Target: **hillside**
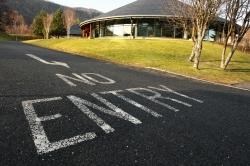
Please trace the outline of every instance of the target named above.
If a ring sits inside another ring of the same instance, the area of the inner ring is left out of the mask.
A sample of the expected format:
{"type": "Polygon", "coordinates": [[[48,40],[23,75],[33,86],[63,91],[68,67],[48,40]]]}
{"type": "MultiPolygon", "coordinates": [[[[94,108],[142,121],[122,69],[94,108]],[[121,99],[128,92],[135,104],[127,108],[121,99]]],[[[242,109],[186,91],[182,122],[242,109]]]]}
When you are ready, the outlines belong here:
{"type": "MultiPolygon", "coordinates": [[[[60,8],[64,9],[65,7],[58,4],[57,4],[43,0],[6,0],[3,5],[3,2],[0,3],[1,12],[8,9],[8,8],[11,10],[16,10],[21,14],[22,14],[27,24],[31,24],[34,17],[42,10],[44,10],[48,12],[53,12],[60,8]],[[1,7],[5,6],[4,9],[1,7]]],[[[79,19],[81,21],[92,18],[101,14],[101,12],[94,9],[80,8],[73,8],[76,10],[77,16],[79,19]]]]}

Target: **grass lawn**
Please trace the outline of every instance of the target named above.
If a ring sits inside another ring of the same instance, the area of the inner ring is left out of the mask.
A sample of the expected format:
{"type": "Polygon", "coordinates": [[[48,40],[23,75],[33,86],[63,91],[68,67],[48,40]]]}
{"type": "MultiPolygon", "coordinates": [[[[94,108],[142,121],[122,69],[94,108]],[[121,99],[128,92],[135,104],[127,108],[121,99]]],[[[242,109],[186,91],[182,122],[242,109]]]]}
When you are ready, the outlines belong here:
{"type": "Polygon", "coordinates": [[[7,34],[2,32],[0,32],[0,41],[11,40],[13,40],[13,38],[7,34]]]}
{"type": "Polygon", "coordinates": [[[0,32],[0,41],[14,41],[16,40],[21,41],[28,40],[37,39],[37,37],[31,35],[27,35],[19,34],[18,35],[12,34],[7,34],[3,32],[0,32]]]}
{"type": "Polygon", "coordinates": [[[43,47],[54,49],[71,53],[75,53],[80,55],[109,61],[121,64],[140,67],[151,67],[169,71],[211,81],[229,84],[234,84],[246,82],[250,82],[250,54],[246,54],[241,52],[237,52],[232,61],[227,71],[224,71],[219,68],[221,51],[222,51],[222,46],[209,42],[205,42],[200,66],[200,70],[195,70],[192,66],[193,64],[187,61],[192,47],[192,41],[178,40],[136,40],[108,39],[97,39],[93,40],[81,39],[52,39],[50,40],[36,40],[26,41],[25,43],[36,45],[43,47]]]}

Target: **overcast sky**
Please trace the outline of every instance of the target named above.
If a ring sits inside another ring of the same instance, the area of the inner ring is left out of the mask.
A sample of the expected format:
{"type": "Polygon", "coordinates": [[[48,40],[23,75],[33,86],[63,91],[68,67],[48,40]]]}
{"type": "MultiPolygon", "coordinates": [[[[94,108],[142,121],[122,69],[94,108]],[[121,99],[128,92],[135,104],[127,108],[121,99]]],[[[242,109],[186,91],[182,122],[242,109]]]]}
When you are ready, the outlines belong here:
{"type": "Polygon", "coordinates": [[[115,9],[122,6],[135,1],[136,0],[48,0],[46,1],[50,1],[63,5],[73,7],[80,7],[91,8],[96,9],[103,12],[107,12],[111,10],[115,9]]]}

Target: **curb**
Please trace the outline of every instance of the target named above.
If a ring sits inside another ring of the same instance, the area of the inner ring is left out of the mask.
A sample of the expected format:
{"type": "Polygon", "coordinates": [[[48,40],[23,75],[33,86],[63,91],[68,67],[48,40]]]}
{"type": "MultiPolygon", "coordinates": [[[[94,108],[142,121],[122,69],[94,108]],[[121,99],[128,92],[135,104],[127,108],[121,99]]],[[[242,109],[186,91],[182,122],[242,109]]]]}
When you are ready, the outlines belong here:
{"type": "Polygon", "coordinates": [[[250,89],[242,88],[234,86],[221,83],[218,83],[202,79],[201,79],[194,77],[181,74],[169,71],[156,68],[152,67],[146,67],[146,69],[150,69],[152,70],[159,71],[175,75],[191,79],[195,80],[200,81],[211,84],[216,85],[222,86],[235,89],[240,90],[246,91],[250,92],[250,89]]]}

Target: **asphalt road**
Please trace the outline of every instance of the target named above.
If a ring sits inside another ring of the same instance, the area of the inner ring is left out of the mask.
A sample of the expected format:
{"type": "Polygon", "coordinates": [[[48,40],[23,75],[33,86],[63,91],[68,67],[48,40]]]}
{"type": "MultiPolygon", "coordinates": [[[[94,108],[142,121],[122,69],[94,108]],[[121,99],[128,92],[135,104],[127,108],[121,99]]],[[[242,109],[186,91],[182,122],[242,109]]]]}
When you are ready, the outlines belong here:
{"type": "Polygon", "coordinates": [[[129,166],[136,165],[244,165],[250,165],[250,92],[201,82],[172,75],[139,69],[130,68],[101,61],[49,50],[14,42],[0,42],[0,49],[0,165],[87,165],[98,165],[102,166],[121,165],[129,166]]]}

